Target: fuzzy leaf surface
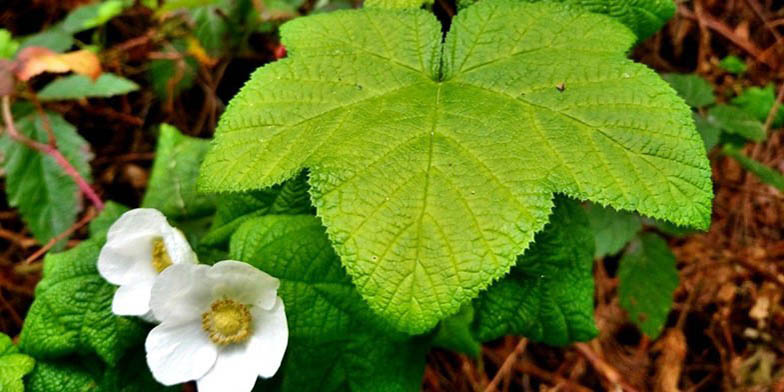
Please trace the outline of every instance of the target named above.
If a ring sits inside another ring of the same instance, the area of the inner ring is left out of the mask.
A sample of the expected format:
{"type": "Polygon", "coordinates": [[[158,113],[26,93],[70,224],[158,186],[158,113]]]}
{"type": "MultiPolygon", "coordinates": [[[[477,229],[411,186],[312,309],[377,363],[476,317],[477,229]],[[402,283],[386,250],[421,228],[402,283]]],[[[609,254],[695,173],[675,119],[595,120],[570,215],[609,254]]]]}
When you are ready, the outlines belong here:
{"type": "Polygon", "coordinates": [[[7,392],[24,392],[24,385],[22,381],[22,377],[33,370],[35,362],[30,356],[19,353],[18,349],[7,335],[0,333],[0,391],[7,392]]]}
{"type": "Polygon", "coordinates": [[[619,285],[618,292],[620,305],[629,313],[630,320],[639,326],[642,331],[652,339],[656,339],[661,332],[673,303],[673,294],[678,285],[679,279],[675,258],[665,240],[655,234],[646,233],[633,241],[621,260],[618,272],[619,285]]]}
{"type": "Polygon", "coordinates": [[[278,293],[285,305],[289,328],[289,347],[282,369],[282,391],[312,390],[316,384],[319,391],[419,391],[428,344],[392,331],[380,321],[358,294],[349,277],[343,269],[318,218],[310,215],[270,215],[249,220],[243,224],[231,238],[231,258],[245,261],[280,279],[281,283],[278,293]]]}
{"type": "MultiPolygon", "coordinates": [[[[0,150],[4,156],[3,166],[6,172],[6,183],[5,190],[10,205],[18,208],[27,226],[40,243],[46,243],[52,238],[68,229],[74,222],[78,213],[82,207],[81,195],[76,184],[55,161],[52,157],[31,149],[10,138],[6,132],[0,138],[0,150]]],[[[76,131],[74,127],[58,114],[47,113],[52,130],[57,140],[58,149],[83,177],[89,181],[90,177],[90,168],[88,163],[92,156],[87,143],[76,131]]],[[[40,118],[35,113],[17,119],[16,126],[19,132],[42,143],[48,142],[48,135],[40,118]]],[[[61,249],[64,244],[63,240],[54,250],[61,249]]]]}
{"type": "Polygon", "coordinates": [[[567,198],[559,197],[550,224],[536,236],[536,240],[531,249],[518,258],[517,264],[506,277],[493,285],[475,301],[476,314],[475,325],[476,334],[482,342],[512,334],[523,335],[534,341],[560,346],[593,338],[597,332],[594,321],[594,284],[592,271],[594,250],[594,239],[586,214],[578,203],[567,198]]]}
{"type": "Polygon", "coordinates": [[[242,191],[272,186],[309,167],[312,200],[344,265],[361,293],[374,310],[407,332],[418,333],[429,329],[506,272],[548,220],[554,191],[686,225],[708,226],[712,193],[709,167],[701,139],[695,130],[689,108],[655,72],[624,57],[637,38],[627,29],[608,17],[551,4],[529,4],[508,0],[486,0],[458,14],[442,46],[441,26],[433,15],[422,10],[369,9],[337,12],[297,19],[282,26],[282,38],[290,57],[258,69],[227,108],[201,172],[201,184],[206,191],[242,191]]]}
{"type": "Polygon", "coordinates": [[[56,358],[71,354],[83,354],[96,353],[105,363],[116,365],[126,350],[140,342],[146,331],[144,324],[137,318],[120,317],[113,314],[111,308],[115,287],[104,280],[98,273],[96,265],[99,252],[104,242],[100,239],[91,239],[66,252],[47,255],[44,261],[43,277],[35,289],[35,299],[25,320],[20,339],[20,349],[37,358],[56,358]]]}

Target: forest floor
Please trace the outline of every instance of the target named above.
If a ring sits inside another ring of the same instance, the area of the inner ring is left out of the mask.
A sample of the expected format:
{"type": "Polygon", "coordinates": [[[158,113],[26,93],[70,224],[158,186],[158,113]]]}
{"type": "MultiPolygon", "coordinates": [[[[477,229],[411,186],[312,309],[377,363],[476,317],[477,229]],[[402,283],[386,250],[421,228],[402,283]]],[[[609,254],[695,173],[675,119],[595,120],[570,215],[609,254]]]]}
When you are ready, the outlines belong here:
{"type": "MultiPolygon", "coordinates": [[[[784,194],[741,169],[736,162],[718,154],[711,154],[715,195],[712,226],[708,232],[669,240],[677,259],[681,281],[665,332],[655,341],[648,340],[627,318],[617,301],[616,258],[596,261],[596,319],[601,335],[590,342],[559,349],[510,337],[485,346],[479,359],[438,350],[430,352],[423,382],[424,391],[484,391],[492,381],[503,391],[582,391],[599,390],[654,391],[712,391],[717,390],[784,391],[784,194]]],[[[253,52],[219,60],[213,66],[200,66],[193,87],[169,99],[159,99],[141,73],[166,43],[156,37],[157,26],[150,14],[140,7],[129,9],[109,23],[111,43],[102,55],[107,70],[138,81],[143,90],[125,97],[47,105],[65,116],[91,144],[95,157],[91,163],[96,190],[103,199],[138,206],[145,189],[154,153],[155,137],[146,128],[165,121],[194,136],[210,137],[223,107],[255,68],[281,55],[275,35],[256,34],[250,37],[253,52]]],[[[701,74],[713,84],[720,100],[750,86],[776,85],[779,103],[784,96],[784,2],[777,0],[695,0],[681,4],[675,18],[658,34],[638,46],[632,57],[659,71],[701,74]],[[719,68],[719,61],[731,53],[745,60],[749,69],[740,78],[719,68]]],[[[40,247],[0,192],[0,331],[17,336],[41,272],[40,247]]],[[[84,0],[11,0],[12,7],[0,11],[0,25],[19,35],[40,31],[84,0]]],[[[765,142],[748,146],[745,153],[769,166],[784,172],[784,133],[773,130],[765,142]]],[[[442,14],[455,8],[447,0],[436,4],[442,14]]],[[[70,245],[85,237],[85,228],[77,228],[70,245]]]]}

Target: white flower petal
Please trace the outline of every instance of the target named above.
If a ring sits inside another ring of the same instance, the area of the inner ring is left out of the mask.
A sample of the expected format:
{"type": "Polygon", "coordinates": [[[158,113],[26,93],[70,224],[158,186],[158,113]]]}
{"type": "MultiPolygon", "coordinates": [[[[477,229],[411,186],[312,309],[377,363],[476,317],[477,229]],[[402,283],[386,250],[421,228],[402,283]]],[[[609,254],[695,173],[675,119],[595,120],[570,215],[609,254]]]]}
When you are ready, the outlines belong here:
{"type": "Polygon", "coordinates": [[[159,320],[163,321],[182,322],[196,320],[200,320],[202,313],[208,310],[213,299],[211,282],[204,276],[210,267],[199,264],[174,264],[159,274],[152,288],[150,306],[155,317],[159,320]]]}
{"type": "Polygon", "coordinates": [[[269,310],[276,304],[277,290],[280,284],[279,280],[260,270],[246,263],[231,260],[217,262],[205,275],[214,282],[214,295],[220,297],[224,296],[233,299],[242,303],[269,310]]]}
{"type": "Polygon", "coordinates": [[[247,351],[250,363],[254,365],[257,374],[265,378],[270,378],[278,371],[284,356],[288,341],[288,327],[283,303],[280,298],[276,298],[276,303],[274,309],[268,310],[257,308],[252,308],[253,326],[253,333],[247,344],[247,351]]]}
{"type": "Polygon", "coordinates": [[[101,276],[108,281],[116,285],[130,284],[143,279],[153,279],[157,274],[152,264],[152,252],[155,235],[147,233],[138,234],[122,238],[115,238],[107,242],[102,248],[98,258],[97,267],[101,276]]]}
{"type": "Polygon", "coordinates": [[[201,378],[197,380],[197,388],[199,392],[222,392],[226,391],[239,392],[244,392],[251,391],[257,380],[258,375],[254,368],[252,361],[254,357],[249,357],[246,345],[231,345],[220,349],[218,353],[218,357],[213,367],[201,378]]]}
{"type": "Polygon", "coordinates": [[[198,379],[204,376],[214,365],[217,357],[217,348],[209,339],[198,321],[180,324],[164,323],[157,326],[150,331],[145,343],[148,365],[155,379],[165,385],[172,385],[198,379]]]}
{"type": "Polygon", "coordinates": [[[112,313],[119,315],[142,316],[150,311],[150,297],[154,279],[144,279],[132,284],[120,286],[115,293],[112,304],[112,313]]]}
{"type": "Polygon", "coordinates": [[[181,231],[168,225],[162,232],[162,236],[166,250],[173,264],[179,264],[183,263],[196,264],[198,263],[196,255],[185,237],[181,231]]]}
{"type": "Polygon", "coordinates": [[[114,222],[107,233],[107,242],[117,238],[126,238],[142,234],[157,236],[162,234],[161,229],[169,225],[164,215],[159,211],[155,209],[145,208],[139,208],[128,211],[114,222]]]}

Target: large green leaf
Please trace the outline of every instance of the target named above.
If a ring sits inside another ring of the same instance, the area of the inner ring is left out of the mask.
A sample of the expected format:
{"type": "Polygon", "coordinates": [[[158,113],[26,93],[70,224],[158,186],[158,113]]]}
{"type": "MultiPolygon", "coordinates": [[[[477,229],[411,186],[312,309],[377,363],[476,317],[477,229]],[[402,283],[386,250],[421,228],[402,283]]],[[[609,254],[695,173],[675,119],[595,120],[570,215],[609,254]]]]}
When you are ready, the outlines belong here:
{"type": "Polygon", "coordinates": [[[620,262],[618,273],[619,284],[618,293],[620,304],[629,314],[631,321],[638,325],[645,334],[654,339],[659,335],[666,321],[673,302],[673,294],[678,285],[679,280],[675,257],[664,240],[656,234],[647,233],[632,242],[620,262]]]}
{"type": "Polygon", "coordinates": [[[79,74],[75,74],[59,78],[46,85],[38,94],[38,98],[42,100],[58,100],[75,99],[97,97],[109,97],[117,95],[122,95],[139,89],[139,86],[134,82],[111,73],[103,73],[94,81],[84,75],[79,74]]]}
{"type": "Polygon", "coordinates": [[[708,227],[712,194],[709,166],[701,139],[694,128],[689,108],[655,72],[624,57],[635,36],[612,19],[556,5],[520,3],[508,0],[486,0],[459,13],[442,45],[441,25],[428,11],[369,9],[337,12],[297,19],[282,26],[282,37],[290,56],[256,71],[222,116],[213,149],[207,156],[200,177],[205,191],[241,191],[272,186],[310,167],[311,197],[347,270],[371,307],[408,332],[426,331],[507,271],[548,219],[555,191],[687,225],[708,227]]]}
{"type": "Polygon", "coordinates": [[[104,242],[101,237],[80,243],[77,247],[66,252],[47,255],[44,261],[43,278],[36,287],[34,301],[27,315],[20,338],[20,349],[36,358],[57,358],[72,354],[84,354],[95,353],[105,362],[112,365],[116,364],[128,348],[140,343],[147,328],[139,319],[115,316],[110,309],[115,289],[98,274],[96,264],[99,252],[104,242]]]}
{"type": "Polygon", "coordinates": [[[359,295],[341,265],[318,218],[308,215],[271,215],[252,219],[244,223],[231,238],[231,258],[245,261],[280,279],[279,294],[285,304],[290,336],[288,351],[281,373],[283,391],[297,391],[317,389],[321,391],[419,391],[428,344],[393,332],[381,322],[359,295]]]}
{"type": "Polygon", "coordinates": [[[5,392],[24,392],[24,387],[22,377],[33,370],[35,362],[32,358],[24,354],[19,353],[18,349],[7,335],[0,333],[0,391],[5,392]]]}
{"type": "MultiPolygon", "coordinates": [[[[18,208],[27,226],[39,242],[46,243],[52,238],[65,231],[73,224],[82,206],[81,195],[75,182],[56,162],[54,158],[31,149],[12,139],[5,132],[0,139],[0,150],[4,156],[3,166],[6,172],[6,183],[5,190],[10,205],[18,208]]],[[[89,181],[90,173],[88,162],[92,157],[87,142],[78,135],[75,128],[58,114],[47,113],[52,130],[57,140],[58,149],[83,177],[89,181]]],[[[48,142],[48,135],[41,119],[34,113],[18,119],[16,125],[19,131],[31,138],[44,143],[48,142]]],[[[60,249],[64,244],[63,240],[56,249],[60,249]]]]}
{"type": "Polygon", "coordinates": [[[476,312],[475,329],[479,339],[485,341],[511,334],[523,335],[534,341],[538,341],[553,345],[563,345],[576,341],[584,341],[593,338],[597,332],[593,317],[593,306],[594,284],[592,272],[594,249],[594,239],[586,214],[578,203],[566,198],[559,198],[549,225],[537,235],[533,247],[518,259],[517,266],[513,268],[509,275],[493,285],[475,301],[476,312]]]}
{"type": "Polygon", "coordinates": [[[199,218],[210,214],[215,211],[215,201],[213,197],[199,193],[196,188],[196,180],[198,176],[199,167],[209,147],[207,140],[190,137],[182,134],[175,128],[167,124],[162,124],[149,184],[142,203],[143,207],[159,209],[166,216],[175,220],[199,218]]]}

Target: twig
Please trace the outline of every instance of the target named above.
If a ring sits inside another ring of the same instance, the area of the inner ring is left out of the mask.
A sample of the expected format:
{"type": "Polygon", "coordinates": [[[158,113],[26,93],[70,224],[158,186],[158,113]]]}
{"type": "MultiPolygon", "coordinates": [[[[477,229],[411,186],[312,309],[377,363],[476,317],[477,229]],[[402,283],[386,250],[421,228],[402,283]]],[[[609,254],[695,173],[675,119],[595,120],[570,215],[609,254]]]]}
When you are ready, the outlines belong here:
{"type": "Polygon", "coordinates": [[[590,392],[590,389],[569,380],[558,374],[552,373],[540,368],[530,361],[523,360],[521,363],[516,366],[517,370],[525,374],[530,374],[537,378],[538,378],[554,385],[564,385],[566,390],[581,392],[590,392]]]}
{"type": "Polygon", "coordinates": [[[50,240],[49,242],[27,258],[24,262],[26,264],[30,264],[39,258],[64,238],[68,237],[76,231],[88,224],[96,215],[95,210],[90,209],[82,218],[66,230],[50,240]]]}
{"type": "Polygon", "coordinates": [[[780,87],[778,93],[777,98],[766,119],[764,126],[764,130],[767,136],[770,131],[777,115],[779,111],[784,100],[784,84],[780,87]]]}
{"type": "Polygon", "coordinates": [[[485,392],[493,392],[497,390],[497,386],[505,375],[511,370],[513,366],[525,349],[528,341],[526,338],[522,338],[515,348],[513,352],[509,354],[500,368],[492,380],[485,389],[485,392]]]}
{"type": "Polygon", "coordinates": [[[590,364],[612,384],[616,386],[620,386],[624,391],[635,392],[636,390],[625,382],[623,380],[619,372],[601,358],[585,343],[575,343],[574,346],[581,355],[587,359],[590,364]]]}
{"type": "Polygon", "coordinates": [[[32,139],[22,134],[16,129],[10,109],[10,96],[2,96],[2,112],[7,131],[10,137],[30,148],[44,154],[51,156],[55,161],[64,171],[68,175],[72,178],[86,198],[88,198],[98,211],[103,210],[104,205],[100,198],[86,181],[56,147],[53,139],[51,144],[45,144],[32,139]]]}

